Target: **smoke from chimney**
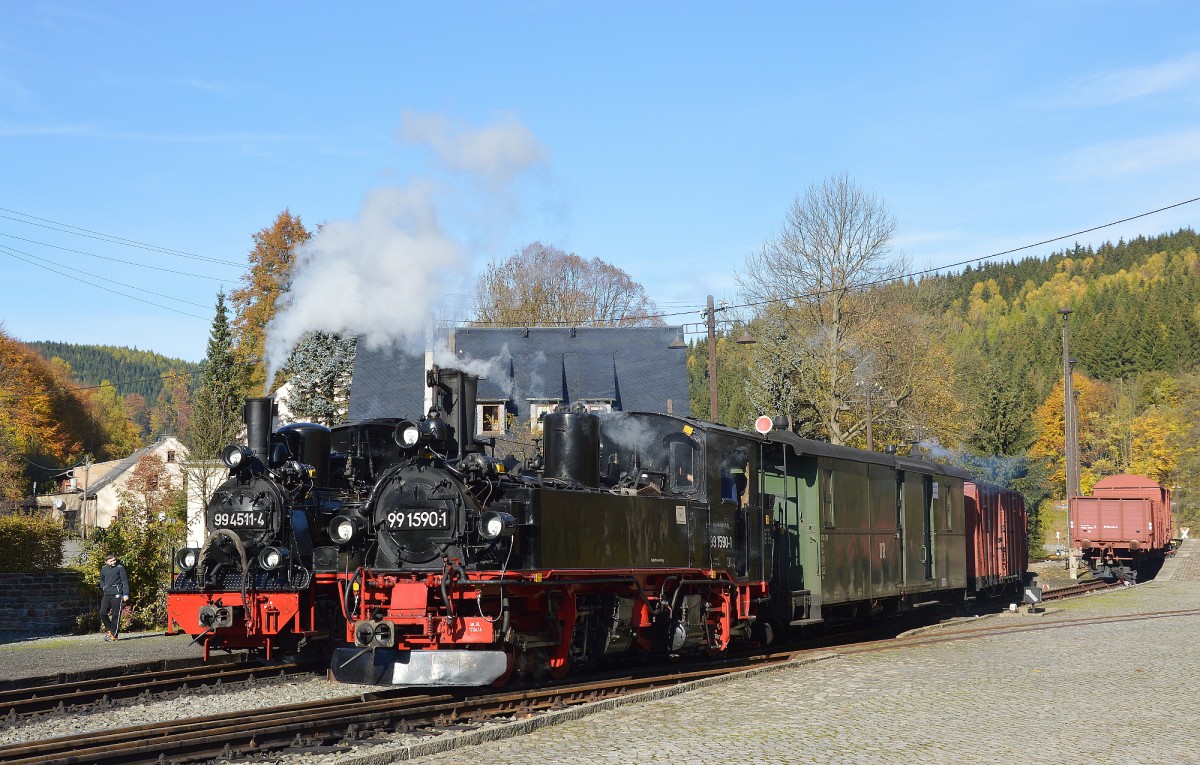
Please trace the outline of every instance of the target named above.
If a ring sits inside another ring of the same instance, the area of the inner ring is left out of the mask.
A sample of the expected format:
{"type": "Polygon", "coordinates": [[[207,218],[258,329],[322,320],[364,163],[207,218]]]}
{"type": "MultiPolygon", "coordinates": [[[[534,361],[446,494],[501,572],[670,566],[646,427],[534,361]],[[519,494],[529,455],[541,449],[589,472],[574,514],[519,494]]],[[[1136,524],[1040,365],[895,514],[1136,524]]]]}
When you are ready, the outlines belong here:
{"type": "MultiPolygon", "coordinates": [[[[399,135],[401,141],[426,146],[458,183],[436,183],[430,178],[411,179],[406,185],[369,190],[355,219],[326,222],[311,239],[297,247],[288,291],[280,297],[275,318],[268,324],[265,353],[268,367],[268,391],[275,374],[304,334],[315,330],[356,336],[374,348],[398,346],[414,354],[423,353],[431,336],[434,310],[447,294],[467,291],[478,242],[490,240],[455,217],[455,204],[467,196],[488,206],[496,213],[482,218],[511,220],[510,186],[518,175],[544,161],[545,151],[530,130],[511,117],[475,130],[458,128],[439,116],[407,114],[399,135]]],[[[468,217],[480,218],[474,210],[468,217]]]]}

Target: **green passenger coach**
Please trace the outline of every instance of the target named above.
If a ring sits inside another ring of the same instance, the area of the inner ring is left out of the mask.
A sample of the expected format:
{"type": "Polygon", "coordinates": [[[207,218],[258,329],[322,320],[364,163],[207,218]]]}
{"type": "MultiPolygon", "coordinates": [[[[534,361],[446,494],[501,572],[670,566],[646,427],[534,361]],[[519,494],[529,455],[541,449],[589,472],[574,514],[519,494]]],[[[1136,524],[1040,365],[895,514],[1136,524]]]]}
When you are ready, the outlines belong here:
{"type": "Polygon", "coordinates": [[[966,590],[967,580],[963,485],[969,474],[953,466],[836,446],[773,431],[761,446],[761,502],[774,530],[775,582],[772,610],[777,622],[792,626],[899,611],[966,590]]]}

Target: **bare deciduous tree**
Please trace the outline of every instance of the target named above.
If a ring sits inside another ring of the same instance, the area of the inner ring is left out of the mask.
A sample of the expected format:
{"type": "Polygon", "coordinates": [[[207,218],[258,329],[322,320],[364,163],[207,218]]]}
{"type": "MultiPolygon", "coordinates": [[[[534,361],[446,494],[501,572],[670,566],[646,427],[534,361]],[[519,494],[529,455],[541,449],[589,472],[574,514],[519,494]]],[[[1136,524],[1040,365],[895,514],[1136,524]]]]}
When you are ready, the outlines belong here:
{"type": "Polygon", "coordinates": [[[646,294],[644,288],[621,269],[597,258],[589,260],[539,243],[532,243],[504,261],[490,263],[476,282],[474,299],[475,322],[482,325],[497,326],[578,325],[605,326],[631,326],[662,325],[662,320],[655,316],[656,306],[646,294]]]}
{"type": "Polygon", "coordinates": [[[751,393],[758,405],[790,413],[794,423],[808,423],[812,435],[823,435],[836,445],[848,442],[866,426],[862,419],[846,423],[839,415],[864,396],[863,385],[875,385],[880,371],[875,361],[882,338],[878,335],[885,291],[874,288],[906,272],[905,259],[891,257],[891,243],[897,225],[880,198],[860,188],[844,174],[811,186],[802,198],[795,199],[780,233],[748,257],[744,270],[736,278],[750,302],[771,302],[759,317],[779,342],[761,344],[756,353],[760,367],[752,376],[759,381],[773,381],[772,385],[751,393]]]}

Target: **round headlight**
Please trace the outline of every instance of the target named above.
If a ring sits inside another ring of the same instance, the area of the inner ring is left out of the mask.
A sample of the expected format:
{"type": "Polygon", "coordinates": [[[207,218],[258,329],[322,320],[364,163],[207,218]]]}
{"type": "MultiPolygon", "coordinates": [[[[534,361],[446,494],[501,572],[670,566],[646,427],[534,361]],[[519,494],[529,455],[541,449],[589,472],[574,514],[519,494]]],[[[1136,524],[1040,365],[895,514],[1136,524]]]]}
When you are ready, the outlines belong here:
{"type": "Polygon", "coordinates": [[[408,420],[402,420],[397,424],[393,433],[393,439],[398,446],[402,449],[411,449],[415,447],[419,444],[421,437],[421,432],[418,424],[408,420]]]}
{"type": "Polygon", "coordinates": [[[248,448],[240,445],[230,445],[223,450],[222,455],[222,460],[225,465],[231,469],[235,469],[244,464],[252,453],[248,448]]]}
{"type": "Polygon", "coordinates": [[[355,532],[355,525],[349,518],[338,516],[331,521],[329,528],[329,533],[331,538],[335,543],[344,544],[352,539],[355,532]]]}
{"type": "Polygon", "coordinates": [[[485,520],[484,535],[489,538],[493,538],[498,536],[502,533],[504,526],[503,521],[499,516],[493,515],[485,520]]]}
{"type": "Polygon", "coordinates": [[[272,571],[278,569],[286,563],[288,556],[288,550],[284,548],[268,547],[263,549],[258,558],[259,565],[263,570],[272,571]]]}
{"type": "Polygon", "coordinates": [[[480,534],[485,540],[490,541],[513,534],[516,524],[515,518],[507,513],[496,511],[486,511],[480,519],[479,528],[480,534]]]}
{"type": "Polygon", "coordinates": [[[199,552],[196,548],[182,548],[176,555],[176,564],[179,569],[185,572],[195,569],[198,562],[199,552]]]}

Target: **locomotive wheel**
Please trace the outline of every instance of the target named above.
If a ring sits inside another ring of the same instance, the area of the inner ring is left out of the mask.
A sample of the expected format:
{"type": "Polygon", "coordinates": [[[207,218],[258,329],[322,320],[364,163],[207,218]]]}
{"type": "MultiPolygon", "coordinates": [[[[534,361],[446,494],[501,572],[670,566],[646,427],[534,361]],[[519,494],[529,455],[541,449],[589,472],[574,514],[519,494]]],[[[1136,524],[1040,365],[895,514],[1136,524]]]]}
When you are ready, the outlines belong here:
{"type": "Polygon", "coordinates": [[[504,649],[507,659],[507,667],[504,673],[490,684],[492,688],[500,688],[506,685],[511,678],[516,668],[518,656],[516,649],[512,646],[506,645],[504,649]]]}
{"type": "Polygon", "coordinates": [[[571,668],[570,656],[565,656],[561,658],[548,657],[547,668],[547,674],[553,680],[561,680],[567,676],[571,668]]]}

